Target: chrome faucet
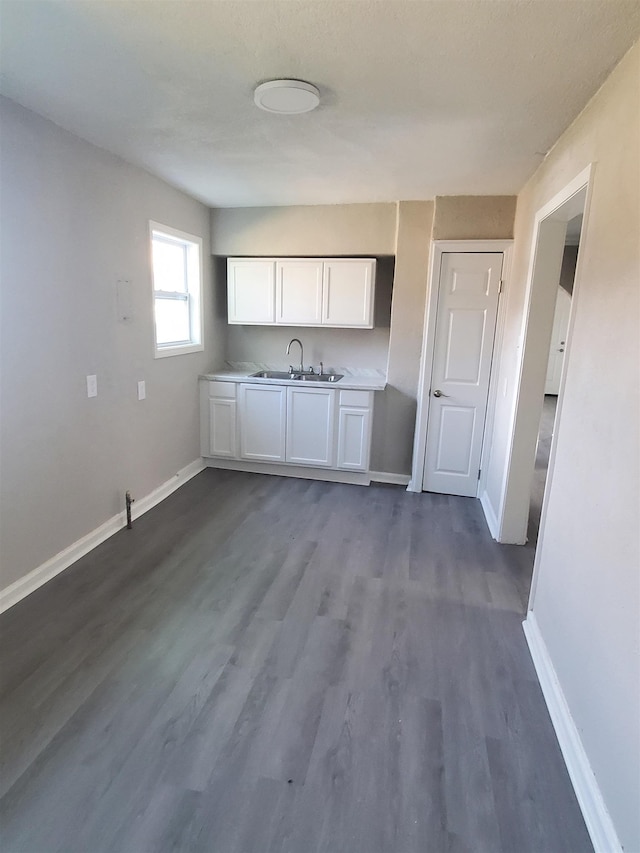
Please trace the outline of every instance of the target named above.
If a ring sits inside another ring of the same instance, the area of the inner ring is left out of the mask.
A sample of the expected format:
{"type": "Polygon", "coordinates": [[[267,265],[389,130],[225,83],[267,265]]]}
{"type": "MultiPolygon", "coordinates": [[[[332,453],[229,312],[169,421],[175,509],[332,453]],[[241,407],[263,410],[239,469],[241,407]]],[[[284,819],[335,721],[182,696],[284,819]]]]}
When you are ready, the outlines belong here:
{"type": "MultiPolygon", "coordinates": [[[[289,355],[290,353],[290,348],[293,343],[298,343],[300,347],[300,363],[299,372],[304,374],[303,353],[303,343],[297,338],[293,338],[289,343],[286,350],[286,354],[289,355]]],[[[290,366],[290,372],[293,373],[294,371],[293,366],[290,366]]]]}

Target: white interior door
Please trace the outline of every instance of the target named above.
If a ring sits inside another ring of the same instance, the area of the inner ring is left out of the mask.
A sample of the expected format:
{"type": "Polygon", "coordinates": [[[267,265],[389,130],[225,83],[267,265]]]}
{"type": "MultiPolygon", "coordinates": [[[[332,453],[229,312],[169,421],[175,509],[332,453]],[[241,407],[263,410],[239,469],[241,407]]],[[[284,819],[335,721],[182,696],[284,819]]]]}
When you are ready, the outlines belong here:
{"type": "Polygon", "coordinates": [[[429,409],[423,490],[465,496],[476,496],[485,420],[503,259],[503,253],[478,253],[443,253],[441,264],[429,409]]]}
{"type": "Polygon", "coordinates": [[[551,343],[545,387],[545,394],[558,395],[562,373],[571,305],[571,297],[565,289],[558,285],[551,343]]]}

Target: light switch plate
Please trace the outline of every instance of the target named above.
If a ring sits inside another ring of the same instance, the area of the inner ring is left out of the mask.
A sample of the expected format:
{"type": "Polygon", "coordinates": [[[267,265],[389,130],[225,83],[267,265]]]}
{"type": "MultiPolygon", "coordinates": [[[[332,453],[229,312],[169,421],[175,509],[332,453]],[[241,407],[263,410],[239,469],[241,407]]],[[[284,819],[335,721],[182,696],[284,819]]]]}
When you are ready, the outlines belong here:
{"type": "Polygon", "coordinates": [[[93,397],[97,397],[98,392],[97,389],[97,375],[86,375],[87,389],[87,395],[89,398],[93,397]]]}
{"type": "Polygon", "coordinates": [[[146,384],[144,380],[142,380],[137,382],[138,392],[138,400],[144,400],[146,397],[146,384]]]}

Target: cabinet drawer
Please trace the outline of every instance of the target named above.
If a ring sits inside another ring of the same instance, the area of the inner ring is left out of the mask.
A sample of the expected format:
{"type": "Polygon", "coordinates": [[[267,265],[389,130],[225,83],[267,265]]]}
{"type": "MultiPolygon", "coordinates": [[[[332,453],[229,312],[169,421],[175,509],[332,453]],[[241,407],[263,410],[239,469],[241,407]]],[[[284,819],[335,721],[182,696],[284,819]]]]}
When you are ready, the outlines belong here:
{"type": "Polygon", "coordinates": [[[340,393],[340,406],[351,406],[367,408],[370,404],[370,391],[348,390],[342,390],[340,393]]]}
{"type": "Polygon", "coordinates": [[[232,382],[212,381],[208,381],[209,391],[209,398],[219,398],[236,399],[236,383],[232,382]]]}

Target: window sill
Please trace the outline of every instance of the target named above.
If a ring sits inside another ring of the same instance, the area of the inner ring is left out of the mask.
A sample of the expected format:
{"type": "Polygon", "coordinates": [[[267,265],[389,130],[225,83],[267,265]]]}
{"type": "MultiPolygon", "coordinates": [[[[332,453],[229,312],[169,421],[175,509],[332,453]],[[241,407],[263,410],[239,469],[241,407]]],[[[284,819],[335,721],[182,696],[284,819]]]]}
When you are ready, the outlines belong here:
{"type": "Polygon", "coordinates": [[[159,348],[155,348],[154,354],[154,358],[164,358],[178,355],[182,355],[204,351],[204,344],[188,344],[188,345],[170,346],[159,348]]]}

